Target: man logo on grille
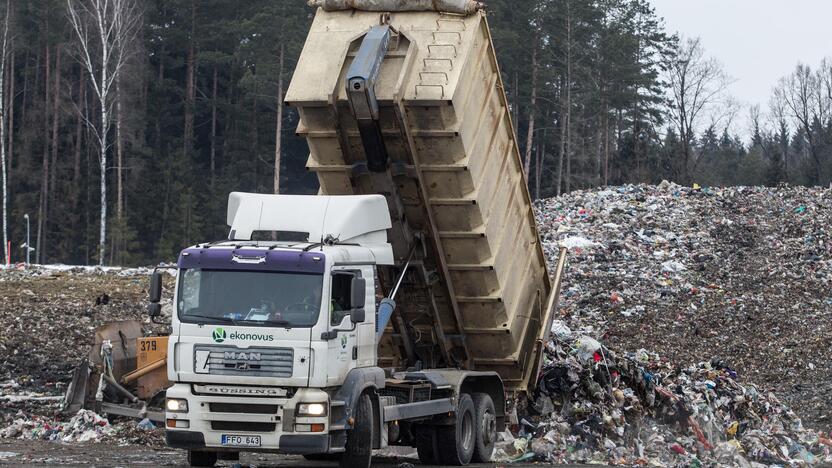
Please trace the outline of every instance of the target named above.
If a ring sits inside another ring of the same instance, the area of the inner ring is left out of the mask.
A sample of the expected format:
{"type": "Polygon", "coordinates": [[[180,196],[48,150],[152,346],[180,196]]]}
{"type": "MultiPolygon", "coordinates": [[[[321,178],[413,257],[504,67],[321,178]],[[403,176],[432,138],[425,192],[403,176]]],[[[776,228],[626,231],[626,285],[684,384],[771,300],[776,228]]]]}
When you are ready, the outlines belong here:
{"type": "Polygon", "coordinates": [[[215,328],[212,334],[213,340],[218,343],[221,343],[225,341],[226,337],[226,333],[224,329],[222,328],[215,328]]]}

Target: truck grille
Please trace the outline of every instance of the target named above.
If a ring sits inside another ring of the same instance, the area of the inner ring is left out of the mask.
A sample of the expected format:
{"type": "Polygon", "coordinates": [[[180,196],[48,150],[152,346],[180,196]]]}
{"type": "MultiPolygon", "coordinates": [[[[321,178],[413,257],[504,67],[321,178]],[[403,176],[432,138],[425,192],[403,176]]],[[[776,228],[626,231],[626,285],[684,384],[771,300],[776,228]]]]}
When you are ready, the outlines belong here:
{"type": "Polygon", "coordinates": [[[210,412],[231,413],[267,414],[277,414],[279,407],[278,405],[260,404],[223,403],[216,403],[212,402],[208,403],[210,412]]]}
{"type": "Polygon", "coordinates": [[[232,346],[206,345],[198,345],[194,348],[195,370],[201,353],[209,352],[206,365],[209,374],[264,377],[291,377],[293,364],[293,350],[289,348],[240,348],[232,346]]]}
{"type": "Polygon", "coordinates": [[[249,422],[241,421],[240,422],[234,421],[212,421],[211,426],[212,430],[236,431],[243,432],[274,432],[276,429],[276,423],[249,422]]]}

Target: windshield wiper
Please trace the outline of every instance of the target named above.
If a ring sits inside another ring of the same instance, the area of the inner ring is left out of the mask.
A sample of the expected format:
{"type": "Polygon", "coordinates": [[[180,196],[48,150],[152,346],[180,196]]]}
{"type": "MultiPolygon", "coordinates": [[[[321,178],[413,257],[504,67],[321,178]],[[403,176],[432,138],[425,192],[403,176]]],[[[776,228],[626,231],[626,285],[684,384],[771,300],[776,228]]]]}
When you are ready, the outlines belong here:
{"type": "Polygon", "coordinates": [[[183,317],[194,318],[199,318],[212,320],[221,323],[229,323],[234,325],[238,325],[237,321],[230,318],[224,317],[209,316],[205,315],[193,314],[189,314],[185,313],[183,317]]]}
{"type": "Polygon", "coordinates": [[[246,320],[245,322],[251,323],[255,323],[261,325],[273,325],[279,327],[291,328],[291,323],[286,320],[246,320]]]}

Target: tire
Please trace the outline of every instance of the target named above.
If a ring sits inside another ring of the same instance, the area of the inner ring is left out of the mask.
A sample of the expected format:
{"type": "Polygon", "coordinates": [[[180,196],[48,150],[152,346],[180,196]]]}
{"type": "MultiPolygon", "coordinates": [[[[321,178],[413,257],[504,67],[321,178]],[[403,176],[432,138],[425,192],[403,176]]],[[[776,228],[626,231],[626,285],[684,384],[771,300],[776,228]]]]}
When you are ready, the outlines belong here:
{"type": "Polygon", "coordinates": [[[455,423],[451,426],[438,426],[436,435],[439,456],[441,464],[459,466],[468,464],[472,459],[475,443],[477,426],[474,421],[474,404],[470,394],[461,394],[458,404],[455,423]]]}
{"type": "Polygon", "coordinates": [[[311,461],[319,461],[336,462],[341,460],[342,454],[340,453],[335,453],[331,454],[309,454],[303,455],[304,459],[311,461]]]}
{"type": "Polygon", "coordinates": [[[218,460],[229,461],[239,461],[240,457],[240,453],[238,452],[217,452],[217,458],[218,460]]]}
{"type": "Polygon", "coordinates": [[[216,452],[199,451],[193,450],[189,450],[187,458],[188,464],[193,467],[212,467],[216,464],[218,457],[216,452]]]}
{"type": "Polygon", "coordinates": [[[412,428],[413,439],[417,450],[418,457],[421,463],[427,465],[435,465],[439,463],[436,431],[434,426],[420,425],[414,425],[412,428]]]}
{"type": "Polygon", "coordinates": [[[474,449],[472,461],[478,463],[490,463],[494,450],[497,433],[496,428],[496,413],[494,404],[491,396],[485,393],[473,393],[472,397],[474,405],[474,420],[476,425],[476,429],[474,449]]]}
{"type": "Polygon", "coordinates": [[[342,468],[369,468],[371,464],[372,454],[372,448],[375,429],[375,423],[373,415],[373,405],[369,394],[365,393],[359,397],[355,413],[355,423],[352,429],[348,431],[345,452],[341,455],[339,466],[342,468]]]}

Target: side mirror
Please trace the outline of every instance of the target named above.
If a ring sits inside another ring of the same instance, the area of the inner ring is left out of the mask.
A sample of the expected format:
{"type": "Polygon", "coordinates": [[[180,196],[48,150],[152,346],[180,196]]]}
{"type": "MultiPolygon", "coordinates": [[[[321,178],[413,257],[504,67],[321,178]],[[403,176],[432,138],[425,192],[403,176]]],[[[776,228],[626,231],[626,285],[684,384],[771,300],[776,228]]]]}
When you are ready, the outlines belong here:
{"type": "Polygon", "coordinates": [[[162,288],[162,278],[161,274],[156,270],[151,276],[150,282],[149,293],[149,302],[158,304],[161,300],[162,288]]]}
{"type": "Polygon", "coordinates": [[[351,281],[351,305],[350,318],[353,323],[363,323],[366,318],[365,308],[366,302],[366,280],[363,278],[353,277],[351,281]]]}
{"type": "Polygon", "coordinates": [[[363,309],[366,304],[366,280],[363,278],[353,277],[351,281],[351,297],[350,304],[352,309],[363,309]]]}
{"type": "Polygon", "coordinates": [[[159,317],[161,314],[161,306],[162,305],[157,302],[155,302],[148,305],[147,310],[148,316],[152,319],[159,317]]]}
{"type": "Polygon", "coordinates": [[[366,317],[365,309],[363,308],[352,309],[350,312],[350,318],[353,323],[362,323],[365,321],[366,317]]]}

